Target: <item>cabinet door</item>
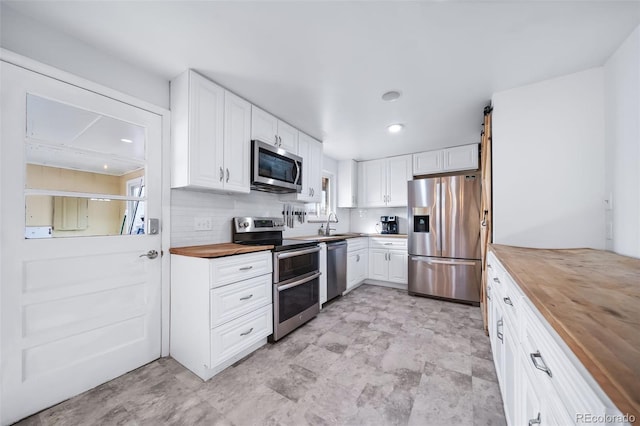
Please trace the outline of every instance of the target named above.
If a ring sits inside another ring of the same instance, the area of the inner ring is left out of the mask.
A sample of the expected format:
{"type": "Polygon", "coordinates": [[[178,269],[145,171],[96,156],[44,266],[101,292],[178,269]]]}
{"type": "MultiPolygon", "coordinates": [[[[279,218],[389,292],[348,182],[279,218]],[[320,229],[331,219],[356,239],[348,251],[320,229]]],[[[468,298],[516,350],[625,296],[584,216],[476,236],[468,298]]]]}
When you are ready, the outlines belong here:
{"type": "Polygon", "coordinates": [[[302,193],[294,194],[294,198],[301,201],[309,202],[312,198],[312,189],[310,185],[309,171],[312,161],[310,157],[310,147],[309,138],[304,135],[299,138],[298,149],[298,155],[303,159],[302,172],[302,193]]]}
{"type": "MultiPolygon", "coordinates": [[[[504,388],[504,376],[503,372],[504,364],[504,326],[503,317],[500,305],[497,301],[494,301],[493,306],[493,328],[494,338],[491,339],[491,344],[493,357],[499,384],[502,391],[504,388]]],[[[494,296],[497,294],[494,290],[494,296]]]]}
{"type": "Polygon", "coordinates": [[[367,278],[368,274],[368,259],[367,250],[360,250],[356,252],[358,256],[357,259],[357,271],[358,269],[357,278],[357,282],[362,282],[367,278]]]}
{"type": "Polygon", "coordinates": [[[359,256],[357,252],[353,252],[348,254],[347,259],[347,282],[346,289],[348,290],[354,287],[357,283],[358,276],[359,270],[359,256]]]}
{"type": "Polygon", "coordinates": [[[277,125],[277,132],[279,139],[279,147],[289,152],[294,154],[298,154],[298,140],[299,138],[297,129],[284,122],[278,120],[277,125]]]}
{"type": "Polygon", "coordinates": [[[393,157],[388,159],[387,174],[387,206],[392,207],[400,207],[407,206],[408,202],[408,186],[407,182],[412,179],[412,173],[411,158],[410,154],[405,156],[393,157]]]}
{"type": "Polygon", "coordinates": [[[443,172],[443,150],[438,150],[436,151],[431,151],[413,154],[413,175],[416,176],[443,172]]]}
{"type": "Polygon", "coordinates": [[[388,250],[380,249],[370,249],[369,252],[369,278],[377,280],[387,281],[388,279],[389,262],[387,260],[388,254],[388,250]]]}
{"type": "Polygon", "coordinates": [[[479,157],[478,144],[472,144],[468,145],[450,148],[444,150],[444,171],[469,170],[477,170],[479,157]]]}
{"type": "Polygon", "coordinates": [[[517,400],[521,379],[519,376],[523,373],[523,369],[519,365],[518,350],[519,346],[514,338],[514,331],[510,329],[511,323],[505,321],[504,333],[503,356],[503,400],[505,411],[505,416],[508,424],[515,424],[517,404],[517,400]]]}
{"type": "Polygon", "coordinates": [[[304,167],[307,171],[307,183],[302,183],[306,186],[310,187],[311,191],[310,202],[320,202],[322,198],[322,177],[323,155],[323,148],[322,143],[301,133],[300,134],[300,138],[305,137],[308,141],[308,156],[309,160],[304,162],[304,167]]]}
{"type": "Polygon", "coordinates": [[[223,180],[221,176],[224,171],[223,144],[224,102],[225,89],[199,75],[190,71],[189,83],[189,186],[218,189],[223,187],[223,180]]]}
{"type": "Polygon", "coordinates": [[[278,126],[278,122],[277,118],[255,106],[252,106],[251,111],[251,140],[258,140],[275,145],[278,145],[279,142],[277,138],[278,126]]]}
{"type": "MultiPolygon", "coordinates": [[[[519,398],[520,402],[518,410],[516,412],[516,417],[511,419],[512,423],[510,424],[521,425],[533,424],[530,421],[542,420],[541,406],[540,399],[527,371],[523,371],[522,373],[520,385],[520,394],[519,398]]],[[[545,423],[539,423],[542,424],[550,424],[545,417],[545,423]]]]}
{"type": "Polygon", "coordinates": [[[224,161],[225,171],[224,188],[231,191],[249,193],[250,191],[250,173],[251,115],[251,104],[235,95],[229,92],[225,92],[224,137],[224,161]]]}
{"type": "Polygon", "coordinates": [[[407,252],[403,251],[390,250],[388,254],[389,272],[389,276],[388,281],[393,282],[405,284],[409,281],[407,280],[408,268],[408,257],[407,252]]]}
{"type": "Polygon", "coordinates": [[[386,206],[386,160],[377,160],[367,161],[359,163],[360,171],[360,197],[361,203],[359,203],[359,207],[382,207],[386,206]]]}
{"type": "Polygon", "coordinates": [[[343,160],[338,163],[338,208],[351,208],[357,206],[357,163],[353,160],[343,160]]]}

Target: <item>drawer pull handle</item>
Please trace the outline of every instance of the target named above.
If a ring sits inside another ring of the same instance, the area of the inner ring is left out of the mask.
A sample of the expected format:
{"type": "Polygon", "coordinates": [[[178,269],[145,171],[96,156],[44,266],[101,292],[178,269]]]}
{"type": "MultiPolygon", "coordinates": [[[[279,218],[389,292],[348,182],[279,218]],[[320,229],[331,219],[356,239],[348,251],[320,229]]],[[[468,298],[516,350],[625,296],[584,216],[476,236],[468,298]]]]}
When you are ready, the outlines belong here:
{"type": "Polygon", "coordinates": [[[508,297],[504,297],[503,299],[504,303],[509,305],[512,306],[513,306],[513,304],[510,298],[508,297]]]}
{"type": "Polygon", "coordinates": [[[489,286],[487,286],[487,289],[486,296],[488,300],[491,300],[490,291],[491,293],[491,287],[489,286]]]}
{"type": "Polygon", "coordinates": [[[503,331],[499,331],[503,328],[503,320],[501,319],[497,321],[496,326],[496,333],[501,342],[504,343],[503,331]]]}
{"type": "Polygon", "coordinates": [[[500,281],[498,277],[494,277],[493,280],[494,282],[499,283],[500,283],[500,281]]]}
{"type": "Polygon", "coordinates": [[[538,412],[538,414],[536,418],[534,419],[530,419],[528,422],[528,426],[531,426],[541,424],[541,419],[540,412],[538,412]]]}
{"type": "Polygon", "coordinates": [[[249,334],[253,331],[253,327],[251,328],[247,331],[240,334],[240,336],[245,336],[249,334]]]}
{"type": "Polygon", "coordinates": [[[549,377],[553,377],[551,371],[546,365],[539,351],[530,354],[531,359],[535,367],[536,368],[540,370],[545,372],[549,377]],[[540,360],[541,364],[538,363],[538,357],[540,360]]]}
{"type": "Polygon", "coordinates": [[[242,267],[238,269],[241,271],[245,271],[249,270],[253,268],[253,266],[245,266],[247,267],[242,267]]]}
{"type": "Polygon", "coordinates": [[[358,253],[356,256],[356,262],[359,262],[360,260],[360,256],[358,253]]]}
{"type": "Polygon", "coordinates": [[[491,264],[487,264],[487,268],[490,269],[492,269],[492,265],[491,264]]]}
{"type": "Polygon", "coordinates": [[[393,245],[393,243],[384,243],[384,245],[393,245]]]}
{"type": "Polygon", "coordinates": [[[240,300],[245,301],[243,300],[248,300],[253,297],[253,294],[250,294],[250,295],[240,298],[240,300]]]}

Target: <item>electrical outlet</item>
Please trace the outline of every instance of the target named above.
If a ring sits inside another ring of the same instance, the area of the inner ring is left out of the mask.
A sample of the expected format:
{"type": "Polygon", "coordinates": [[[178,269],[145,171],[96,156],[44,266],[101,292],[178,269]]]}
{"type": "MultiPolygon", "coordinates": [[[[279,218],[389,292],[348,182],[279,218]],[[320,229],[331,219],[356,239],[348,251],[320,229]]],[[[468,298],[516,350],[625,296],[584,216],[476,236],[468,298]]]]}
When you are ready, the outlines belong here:
{"type": "Polygon", "coordinates": [[[211,217],[195,217],[194,220],[194,230],[199,231],[203,231],[212,230],[212,226],[213,220],[211,217]]]}

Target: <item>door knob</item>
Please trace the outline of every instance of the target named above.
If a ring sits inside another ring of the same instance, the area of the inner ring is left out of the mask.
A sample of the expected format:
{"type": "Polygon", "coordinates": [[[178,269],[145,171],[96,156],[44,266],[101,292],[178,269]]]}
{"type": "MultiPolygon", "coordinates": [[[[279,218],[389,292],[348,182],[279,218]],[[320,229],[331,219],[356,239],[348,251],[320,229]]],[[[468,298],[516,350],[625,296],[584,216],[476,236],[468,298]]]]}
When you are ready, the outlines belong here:
{"type": "Polygon", "coordinates": [[[146,257],[150,259],[154,259],[158,257],[158,252],[155,250],[149,250],[148,252],[140,255],[139,257],[146,257]]]}

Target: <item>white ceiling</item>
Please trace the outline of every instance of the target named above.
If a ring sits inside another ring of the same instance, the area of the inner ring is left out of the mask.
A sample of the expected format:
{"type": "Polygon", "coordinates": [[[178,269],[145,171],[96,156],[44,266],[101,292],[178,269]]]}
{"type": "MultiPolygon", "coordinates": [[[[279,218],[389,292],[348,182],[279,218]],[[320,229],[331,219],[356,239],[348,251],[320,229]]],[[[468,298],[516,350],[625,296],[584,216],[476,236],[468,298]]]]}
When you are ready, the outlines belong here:
{"type": "Polygon", "coordinates": [[[640,22],[640,2],[630,1],[516,1],[488,2],[426,1],[348,2],[290,1],[286,2],[154,1],[37,1],[4,2],[15,10],[168,80],[191,67],[325,143],[325,153],[335,158],[368,159],[478,142],[483,108],[495,92],[601,65],[640,22]],[[379,97],[392,88],[404,94],[397,102],[385,103],[379,97]],[[389,135],[386,126],[397,121],[406,125],[402,134],[389,135]]]}

